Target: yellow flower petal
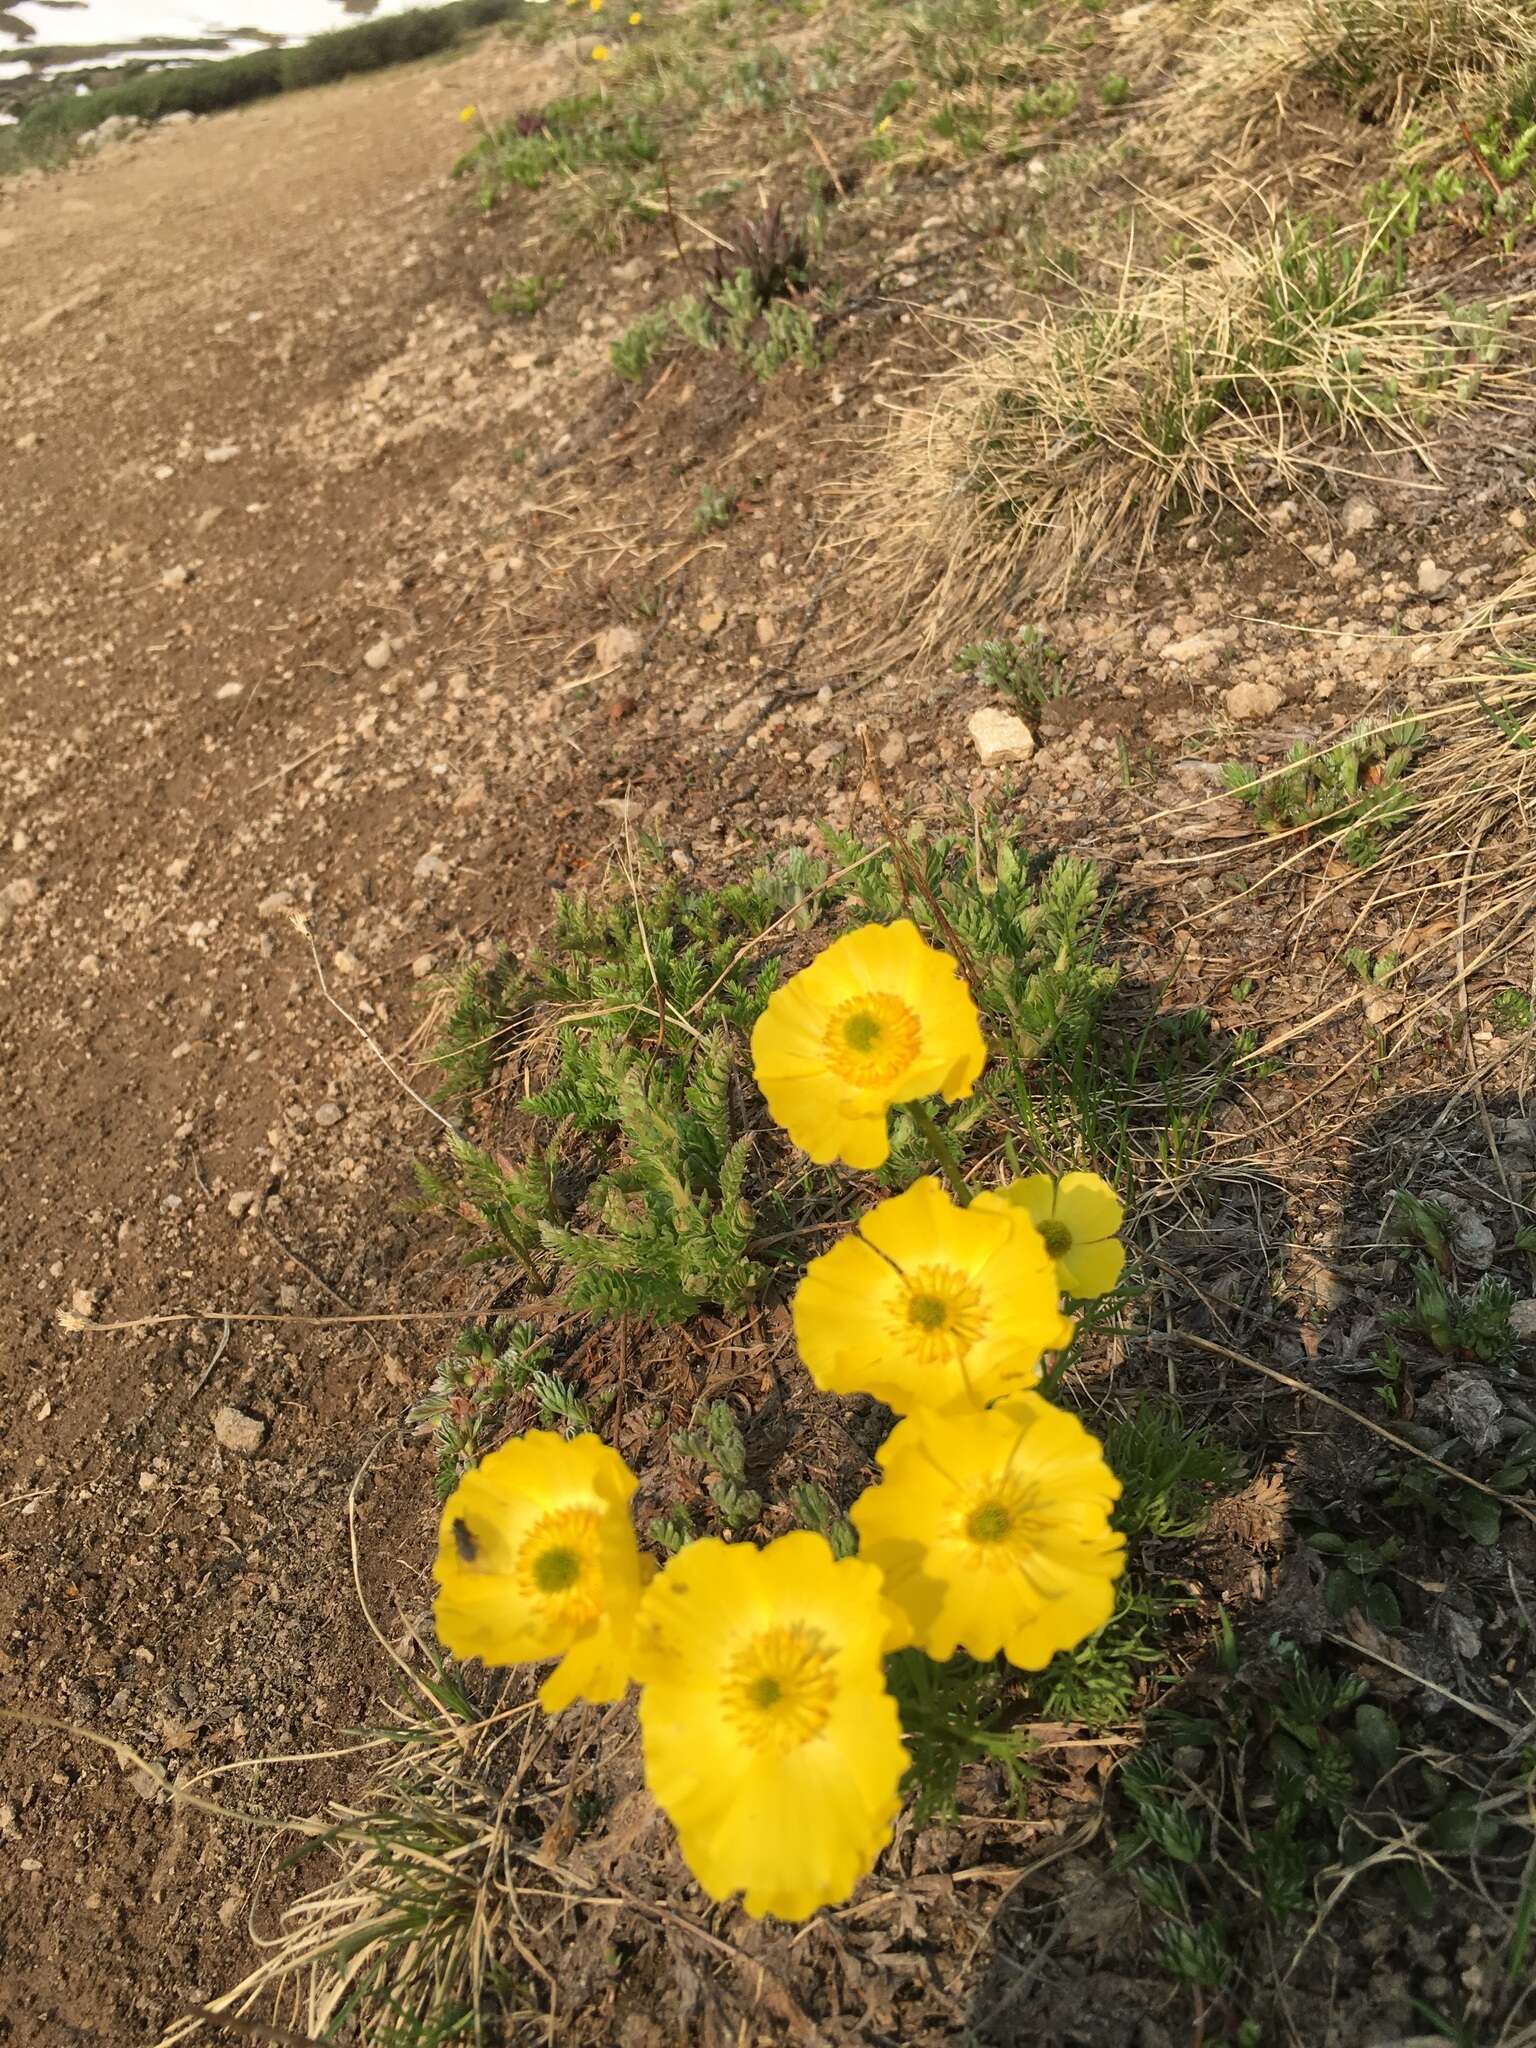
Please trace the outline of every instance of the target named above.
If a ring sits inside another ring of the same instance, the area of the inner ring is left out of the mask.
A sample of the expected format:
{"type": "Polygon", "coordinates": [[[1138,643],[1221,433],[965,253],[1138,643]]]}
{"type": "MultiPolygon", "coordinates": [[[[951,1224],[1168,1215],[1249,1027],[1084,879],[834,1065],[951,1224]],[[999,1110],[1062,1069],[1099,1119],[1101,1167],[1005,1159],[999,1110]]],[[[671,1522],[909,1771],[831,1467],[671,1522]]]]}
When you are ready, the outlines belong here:
{"type": "Polygon", "coordinates": [[[595,62],[604,62],[608,60],[610,52],[605,45],[595,45],[590,52],[590,59],[595,62]]]}
{"type": "Polygon", "coordinates": [[[1075,1244],[1055,1261],[1064,1291],[1076,1300],[1094,1300],[1113,1292],[1126,1261],[1125,1247],[1116,1239],[1106,1238],[1096,1242],[1075,1244]]]}
{"type": "Polygon", "coordinates": [[[1123,1221],[1123,1207],[1110,1185],[1097,1175],[1074,1170],[1058,1181],[1046,1173],[1030,1176],[977,1199],[976,1207],[1010,1206],[1030,1217],[1054,1260],[1061,1288],[1075,1299],[1095,1299],[1113,1290],[1123,1269],[1126,1254],[1114,1235],[1123,1221]]]}
{"type": "Polygon", "coordinates": [[[913,1418],[899,1423],[877,1455],[884,1477],[857,1500],[850,1514],[860,1537],[860,1553],[883,1572],[888,1596],[906,1611],[917,1639],[934,1659],[946,1660],[959,1648],[984,1661],[1002,1652],[1020,1668],[1036,1669],[1098,1630],[1113,1612],[1115,1583],[1123,1567],[1123,1537],[1110,1528],[1109,1512],[1120,1490],[1099,1446],[1078,1421],[1033,1394],[1023,1394],[989,1409],[913,1418]]]}
{"type": "Polygon", "coordinates": [[[1073,1170],[1063,1175],[1058,1183],[1054,1216],[1071,1231],[1075,1242],[1090,1242],[1115,1236],[1123,1226],[1124,1212],[1121,1202],[1107,1182],[1095,1174],[1073,1170]]]}
{"type": "Polygon", "coordinates": [[[889,1156],[886,1113],[895,1104],[938,1093],[953,1101],[968,1096],[986,1060],[975,1004],[950,956],[928,945],[910,919],[846,932],[772,996],[751,1037],[755,1075],[772,1115],[818,1164],[838,1159],[859,1167],[879,1166],[889,1156]]]}
{"type": "Polygon", "coordinates": [[[590,1434],[567,1441],[549,1432],[533,1431],[493,1452],[461,1481],[443,1508],[434,1573],[439,1585],[434,1611],[440,1641],[456,1656],[502,1665],[565,1655],[566,1661],[545,1684],[549,1710],[578,1696],[604,1702],[622,1695],[635,1614],[647,1574],[630,1525],[629,1502],[637,1483],[617,1453],[590,1434]]]}
{"type": "Polygon", "coordinates": [[[922,1178],[901,1195],[879,1203],[861,1219],[857,1230],[810,1263],[795,1295],[793,1312],[799,1353],[818,1388],[835,1393],[868,1392],[902,1413],[982,1403],[1031,1386],[1038,1379],[1041,1354],[1069,1342],[1073,1325],[1060,1312],[1055,1270],[1031,1224],[1001,1200],[962,1209],[933,1177],[922,1178]]]}
{"type": "Polygon", "coordinates": [[[857,1559],[836,1560],[822,1537],[798,1532],[760,1549],[707,1539],[690,1544],[669,1562],[643,1601],[639,1629],[640,1721],[648,1785],[676,1827],[683,1856],[706,1893],[720,1901],[741,1890],[747,1912],[796,1919],[846,1899],[890,1839],[906,1757],[896,1708],[885,1687],[882,1658],[894,1624],[878,1573],[857,1559]]]}

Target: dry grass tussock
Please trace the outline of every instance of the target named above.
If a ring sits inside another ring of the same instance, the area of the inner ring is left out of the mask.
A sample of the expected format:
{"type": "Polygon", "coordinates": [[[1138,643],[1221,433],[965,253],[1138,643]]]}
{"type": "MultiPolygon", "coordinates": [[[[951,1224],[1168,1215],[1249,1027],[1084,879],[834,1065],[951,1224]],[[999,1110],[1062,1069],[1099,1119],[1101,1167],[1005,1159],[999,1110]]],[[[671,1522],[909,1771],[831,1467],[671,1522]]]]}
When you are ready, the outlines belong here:
{"type": "MultiPolygon", "coordinates": [[[[1482,110],[1509,98],[1517,80],[1536,65],[1536,7],[1523,0],[1256,0],[1223,0],[1201,20],[1149,118],[1145,141],[1164,169],[1209,179],[1212,149],[1222,149],[1241,162],[1280,139],[1291,150],[1298,138],[1288,133],[1289,102],[1299,86],[1329,87],[1378,123],[1390,126],[1415,111],[1431,127],[1451,131],[1462,114],[1475,120],[1482,110]]],[[[1142,32],[1163,42],[1158,9],[1142,32]]]]}
{"type": "Polygon", "coordinates": [[[938,379],[920,405],[900,416],[876,476],[859,489],[857,518],[868,535],[877,583],[924,639],[1023,595],[1058,598],[1080,574],[1108,556],[1143,560],[1167,512],[1229,507],[1254,516],[1261,486],[1307,495],[1324,476],[1350,467],[1340,448],[1356,442],[1428,453],[1433,429],[1458,413],[1508,402],[1527,380],[1509,345],[1516,300],[1452,309],[1405,289],[1383,232],[1353,236],[1273,223],[1251,244],[1207,232],[1195,253],[1165,270],[1125,263],[1116,292],[1008,335],[938,379]]]}

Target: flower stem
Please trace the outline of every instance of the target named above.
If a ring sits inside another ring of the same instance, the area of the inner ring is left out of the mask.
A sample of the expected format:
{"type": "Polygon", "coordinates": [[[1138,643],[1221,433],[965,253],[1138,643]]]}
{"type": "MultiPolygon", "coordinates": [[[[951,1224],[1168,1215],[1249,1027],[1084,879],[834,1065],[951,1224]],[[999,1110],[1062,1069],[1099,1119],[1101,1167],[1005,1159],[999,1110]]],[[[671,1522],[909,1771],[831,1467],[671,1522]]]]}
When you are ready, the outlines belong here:
{"type": "Polygon", "coordinates": [[[971,1192],[964,1178],[958,1154],[948,1136],[939,1127],[925,1106],[917,1102],[907,1104],[907,1111],[952,1194],[960,1206],[968,1206],[972,1198],[971,1192]]]}

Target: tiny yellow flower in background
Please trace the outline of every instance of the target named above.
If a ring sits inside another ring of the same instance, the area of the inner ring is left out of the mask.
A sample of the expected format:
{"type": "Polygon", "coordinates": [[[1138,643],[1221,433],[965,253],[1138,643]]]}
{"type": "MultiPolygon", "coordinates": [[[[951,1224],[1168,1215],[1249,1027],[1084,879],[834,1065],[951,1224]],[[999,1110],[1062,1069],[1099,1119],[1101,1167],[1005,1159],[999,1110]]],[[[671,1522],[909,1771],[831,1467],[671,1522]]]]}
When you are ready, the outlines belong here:
{"type": "Polygon", "coordinates": [[[462,109],[458,118],[461,124],[468,124],[475,118],[476,110],[473,105],[467,105],[462,109]]]}
{"type": "Polygon", "coordinates": [[[1013,1183],[997,1193],[978,1197],[977,1206],[990,1208],[1007,1204],[1031,1217],[1055,1263],[1061,1287],[1071,1297],[1083,1300],[1099,1298],[1113,1290],[1124,1267],[1126,1254],[1116,1235],[1124,1220],[1123,1206],[1108,1183],[1095,1174],[1074,1170],[1057,1180],[1048,1174],[1037,1174],[1013,1183]]]}
{"type": "Polygon", "coordinates": [[[856,1559],[836,1560],[822,1536],[795,1532],[760,1549],[710,1538],[688,1544],[665,1568],[644,1597],[639,1627],[640,1723],[648,1786],[677,1829],[682,1855],[705,1892],[720,1901],[741,1890],[748,1913],[796,1920],[846,1899],[889,1841],[907,1761],[896,1707],[884,1684],[883,1652],[911,1640],[884,1597],[879,1573],[856,1559]]]}
{"type": "Polygon", "coordinates": [[[595,62],[604,62],[608,60],[610,52],[605,45],[600,44],[592,47],[590,53],[591,60],[595,62]]]}
{"type": "Polygon", "coordinates": [[[918,1641],[933,1659],[948,1660],[959,1647],[983,1661],[1002,1651],[1013,1665],[1032,1670],[1083,1641],[1110,1618],[1125,1540],[1108,1522],[1120,1488],[1097,1442],[1076,1418],[1027,1393],[988,1409],[943,1416],[925,1415],[900,1422],[877,1454],[884,1476],[855,1502],[850,1514],[860,1536],[860,1554],[884,1574],[888,1596],[905,1611],[918,1641]]]}
{"type": "Polygon", "coordinates": [[[588,0],[590,11],[594,13],[601,11],[605,3],[605,0],[588,0]]]}
{"type": "Polygon", "coordinates": [[[752,1034],[753,1069],[772,1116],[819,1165],[839,1159],[856,1168],[877,1168],[890,1156],[886,1117],[891,1106],[939,1093],[951,1102],[968,1097],[985,1063],[986,1052],[975,1005],[952,957],[927,944],[911,920],[870,926],[840,936],[771,997],[752,1034]]]}
{"type": "Polygon", "coordinates": [[[434,1612],[440,1641],[456,1656],[499,1666],[560,1656],[563,1660],[540,1688],[540,1703],[552,1714],[580,1697],[601,1704],[621,1697],[629,1681],[634,1617],[654,1564],[638,1552],[628,1506],[637,1482],[617,1453],[589,1433],[568,1441],[550,1432],[532,1431],[493,1452],[463,1478],[443,1508],[434,1574],[439,1583],[434,1612]]]}
{"type": "Polygon", "coordinates": [[[959,1207],[934,1177],[924,1177],[899,1196],[882,1201],[860,1218],[856,1230],[810,1263],[793,1300],[794,1323],[800,1355],[817,1386],[831,1393],[868,1392],[902,1413],[986,1402],[1036,1383],[1042,1354],[1069,1342],[1073,1323],[1061,1313],[1055,1269],[1028,1217],[1003,1205],[959,1207]]]}
{"type": "Polygon", "coordinates": [[[628,25],[632,27],[637,27],[642,25],[643,17],[639,11],[630,13],[627,19],[628,25]]]}
{"type": "Polygon", "coordinates": [[[889,131],[892,125],[892,115],[888,113],[876,124],[874,133],[883,134],[889,131]]]}

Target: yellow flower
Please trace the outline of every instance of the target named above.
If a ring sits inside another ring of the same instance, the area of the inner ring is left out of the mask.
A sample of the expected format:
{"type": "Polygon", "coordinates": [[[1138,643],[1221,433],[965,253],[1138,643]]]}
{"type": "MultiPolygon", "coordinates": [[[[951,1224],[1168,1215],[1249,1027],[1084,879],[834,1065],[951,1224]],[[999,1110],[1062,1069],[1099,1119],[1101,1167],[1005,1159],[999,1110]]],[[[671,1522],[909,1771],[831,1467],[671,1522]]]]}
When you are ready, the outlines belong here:
{"type": "Polygon", "coordinates": [[[540,1702],[552,1714],[580,1697],[599,1703],[619,1699],[628,1684],[635,1613],[655,1564],[638,1552],[627,1506],[637,1483],[617,1453],[590,1434],[567,1441],[550,1432],[533,1431],[491,1453],[463,1478],[443,1508],[434,1573],[439,1585],[434,1611],[439,1639],[454,1655],[500,1665],[557,1657],[564,1659],[541,1687],[540,1702]]]}
{"type": "Polygon", "coordinates": [[[860,1537],[860,1554],[883,1572],[888,1596],[906,1612],[918,1640],[933,1659],[946,1660],[960,1647],[983,1661],[1002,1651],[1015,1666],[1039,1670],[1058,1651],[1076,1646],[1106,1622],[1114,1607],[1114,1583],[1122,1571],[1124,1538],[1110,1528],[1109,1511],[1121,1490],[1097,1443],[1077,1419],[1026,1393],[989,1409],[945,1416],[926,1415],[899,1423],[877,1454],[884,1476],[854,1504],[851,1515],[860,1537]]]}
{"type": "Polygon", "coordinates": [[[608,60],[610,52],[605,45],[594,45],[590,52],[591,60],[595,62],[604,62],[608,60]]]}
{"type": "Polygon", "coordinates": [[[910,1640],[883,1596],[879,1573],[855,1559],[836,1560],[820,1535],[795,1532],[761,1548],[706,1539],[691,1543],[669,1562],[644,1599],[639,1628],[640,1723],[648,1786],[676,1827],[683,1856],[705,1892],[718,1901],[742,1890],[747,1912],[797,1920],[846,1899],[889,1841],[907,1760],[895,1705],[885,1687],[882,1652],[910,1640]]]}
{"type": "Polygon", "coordinates": [[[1073,1324],[1061,1313],[1054,1269],[1037,1232],[1024,1215],[1003,1205],[959,1207],[934,1177],[924,1177],[899,1196],[882,1201],[860,1219],[856,1230],[810,1263],[794,1298],[794,1322],[800,1354],[817,1386],[830,1393],[869,1392],[900,1412],[981,1404],[1036,1383],[1042,1353],[1069,1342],[1073,1324]]]}
{"type": "Polygon", "coordinates": [[[976,1206],[986,1209],[1008,1204],[1032,1218],[1054,1262],[1062,1291],[1079,1300],[1096,1299],[1114,1290],[1127,1257],[1115,1234],[1123,1223],[1123,1207],[1110,1186],[1098,1175],[1074,1170],[1055,1180],[1049,1174],[1037,1174],[1009,1185],[999,1193],[978,1197],[976,1206]]]}
{"type": "Polygon", "coordinates": [[[637,11],[629,14],[627,18],[628,25],[632,27],[637,27],[642,25],[643,17],[641,13],[637,11]]]}
{"type": "Polygon", "coordinates": [[[467,105],[462,109],[458,118],[461,124],[468,124],[475,118],[476,108],[472,105],[467,105]]]}
{"type": "Polygon", "coordinates": [[[969,1095],[987,1057],[976,1008],[951,956],[926,944],[910,919],[872,926],[844,934],[771,997],[751,1036],[755,1075],[773,1117],[817,1164],[839,1159],[856,1168],[877,1168],[890,1156],[886,1116],[890,1106],[938,1093],[953,1102],[969,1095]]]}
{"type": "Polygon", "coordinates": [[[591,12],[595,13],[601,11],[605,3],[605,0],[589,0],[589,7],[591,12]]]}
{"type": "Polygon", "coordinates": [[[892,125],[892,116],[888,113],[876,124],[874,132],[878,134],[883,134],[889,131],[892,125]]]}

